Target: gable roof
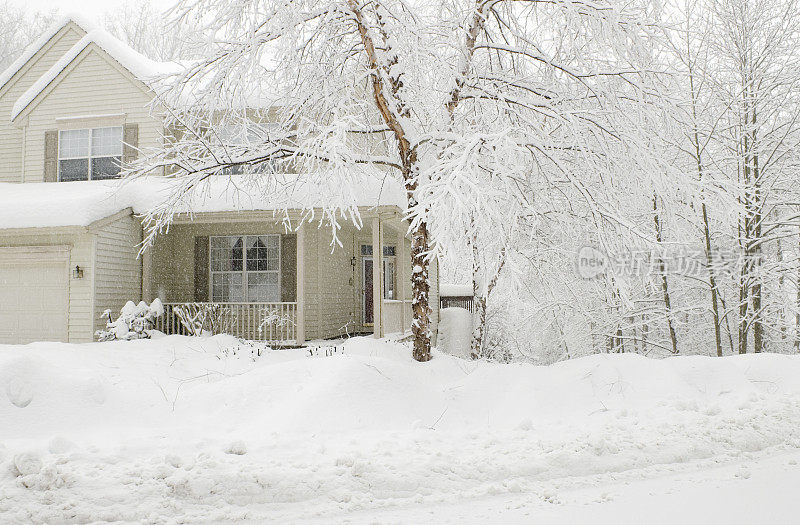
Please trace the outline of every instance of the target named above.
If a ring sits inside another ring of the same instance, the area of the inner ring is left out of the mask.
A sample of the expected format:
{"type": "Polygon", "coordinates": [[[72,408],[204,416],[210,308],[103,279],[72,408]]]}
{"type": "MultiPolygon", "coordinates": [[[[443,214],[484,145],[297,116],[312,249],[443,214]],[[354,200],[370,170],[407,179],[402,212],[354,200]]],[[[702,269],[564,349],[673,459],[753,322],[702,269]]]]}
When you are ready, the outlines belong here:
{"type": "Polygon", "coordinates": [[[151,87],[160,79],[184,69],[180,64],[173,62],[158,62],[150,59],[141,54],[106,31],[101,29],[94,29],[89,32],[69,50],[46,72],[19,97],[12,108],[11,121],[15,120],[51,83],[55,81],[68,66],[86,49],[93,44],[118,63],[146,86],[151,87]]]}
{"type": "Polygon", "coordinates": [[[95,25],[90,21],[81,15],[73,13],[64,16],[58,19],[45,30],[36,40],[26,47],[22,54],[5,70],[0,75],[0,90],[4,87],[46,44],[71,22],[87,33],[95,29],[95,25]]]}

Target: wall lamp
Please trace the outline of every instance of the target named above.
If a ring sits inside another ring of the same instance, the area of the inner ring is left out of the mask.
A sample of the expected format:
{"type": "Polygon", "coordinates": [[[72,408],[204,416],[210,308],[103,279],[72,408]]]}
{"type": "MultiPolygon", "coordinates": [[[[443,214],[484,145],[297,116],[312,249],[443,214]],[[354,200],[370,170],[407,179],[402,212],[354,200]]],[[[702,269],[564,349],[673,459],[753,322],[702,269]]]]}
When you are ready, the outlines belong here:
{"type": "Polygon", "coordinates": [[[77,264],[73,270],[73,277],[76,279],[82,279],[84,276],[84,269],[82,268],[78,265],[77,264]]]}

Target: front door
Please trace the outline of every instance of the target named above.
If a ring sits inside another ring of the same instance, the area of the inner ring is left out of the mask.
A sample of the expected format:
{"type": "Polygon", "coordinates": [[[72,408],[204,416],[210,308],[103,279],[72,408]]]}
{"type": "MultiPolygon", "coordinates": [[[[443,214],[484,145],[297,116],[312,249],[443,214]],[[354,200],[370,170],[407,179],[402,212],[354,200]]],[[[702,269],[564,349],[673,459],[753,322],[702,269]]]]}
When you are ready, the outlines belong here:
{"type": "Polygon", "coordinates": [[[362,277],[363,313],[364,325],[370,326],[374,324],[373,295],[373,258],[362,258],[362,277]]]}

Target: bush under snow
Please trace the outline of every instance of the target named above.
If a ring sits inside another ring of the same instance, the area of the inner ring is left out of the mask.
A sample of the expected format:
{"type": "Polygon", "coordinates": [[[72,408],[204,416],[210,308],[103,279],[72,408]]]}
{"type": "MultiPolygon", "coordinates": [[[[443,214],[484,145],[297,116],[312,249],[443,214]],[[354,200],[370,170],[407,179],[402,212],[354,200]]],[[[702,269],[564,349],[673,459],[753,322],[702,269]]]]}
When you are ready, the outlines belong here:
{"type": "Polygon", "coordinates": [[[112,319],[111,310],[105,310],[102,317],[107,319],[106,330],[98,330],[95,334],[99,341],[124,340],[149,339],[156,318],[164,315],[164,308],[161,300],[157,298],[149,305],[143,301],[136,304],[129,300],[121,310],[120,315],[116,320],[112,319]]]}

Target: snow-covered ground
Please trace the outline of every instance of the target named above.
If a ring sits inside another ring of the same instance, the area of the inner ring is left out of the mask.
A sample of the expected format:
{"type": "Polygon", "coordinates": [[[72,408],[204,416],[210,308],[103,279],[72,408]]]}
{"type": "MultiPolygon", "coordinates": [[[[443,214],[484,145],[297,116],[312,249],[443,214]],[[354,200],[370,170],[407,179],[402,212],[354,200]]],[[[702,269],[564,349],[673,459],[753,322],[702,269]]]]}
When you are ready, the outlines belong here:
{"type": "Polygon", "coordinates": [[[332,355],[309,356],[306,350],[273,351],[254,359],[229,336],[200,339],[172,336],[154,340],[77,345],[40,343],[24,346],[0,346],[0,523],[130,522],[165,523],[296,521],[374,523],[462,522],[613,523],[796,523],[800,518],[800,502],[795,493],[800,480],[800,356],[752,355],[723,358],[689,357],[657,360],[631,355],[597,355],[547,367],[477,363],[439,354],[428,364],[413,363],[404,345],[365,338],[352,339],[332,355]]]}

